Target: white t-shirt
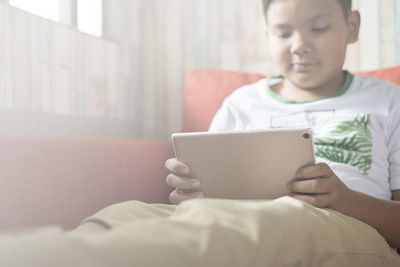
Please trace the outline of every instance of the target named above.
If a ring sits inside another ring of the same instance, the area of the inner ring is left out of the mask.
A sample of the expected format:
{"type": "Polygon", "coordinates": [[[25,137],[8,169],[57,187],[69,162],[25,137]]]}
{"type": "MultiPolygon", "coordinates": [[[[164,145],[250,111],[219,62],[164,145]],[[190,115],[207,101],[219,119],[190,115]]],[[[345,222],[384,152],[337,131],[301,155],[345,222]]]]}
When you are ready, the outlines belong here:
{"type": "Polygon", "coordinates": [[[268,79],[263,79],[256,83],[237,89],[224,101],[222,106],[215,116],[210,127],[209,131],[252,130],[273,128],[300,127],[312,127],[317,161],[328,163],[337,176],[350,188],[383,199],[391,199],[391,191],[400,189],[400,87],[388,82],[368,77],[358,77],[348,73],[344,86],[334,95],[310,101],[298,102],[285,99],[270,90],[270,85],[281,82],[282,77],[272,77],[268,79]]]}

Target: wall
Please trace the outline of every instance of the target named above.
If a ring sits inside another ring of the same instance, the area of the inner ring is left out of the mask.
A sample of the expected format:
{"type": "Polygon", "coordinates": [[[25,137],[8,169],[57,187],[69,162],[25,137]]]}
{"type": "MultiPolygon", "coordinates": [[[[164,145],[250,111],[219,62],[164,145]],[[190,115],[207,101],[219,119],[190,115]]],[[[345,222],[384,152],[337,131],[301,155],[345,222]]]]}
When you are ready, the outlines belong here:
{"type": "Polygon", "coordinates": [[[105,36],[121,44],[123,48],[123,58],[122,77],[124,83],[132,86],[132,98],[134,102],[134,115],[140,125],[138,129],[140,137],[153,138],[168,138],[172,132],[180,131],[182,114],[182,97],[185,74],[191,70],[201,68],[218,68],[258,72],[271,73],[273,69],[269,61],[267,46],[263,33],[264,26],[259,6],[254,4],[259,2],[244,0],[109,0],[104,2],[104,32],[105,36]]]}
{"type": "MultiPolygon", "coordinates": [[[[20,134],[81,135],[90,137],[131,138],[168,138],[172,132],[180,131],[182,114],[182,96],[186,71],[199,68],[218,68],[267,74],[275,73],[268,54],[268,46],[263,32],[265,27],[261,7],[261,0],[104,0],[104,38],[99,39],[78,32],[72,28],[42,19],[11,7],[0,5],[0,87],[0,110],[4,116],[0,118],[0,133],[20,134]],[[21,131],[22,119],[21,113],[28,112],[27,118],[34,116],[36,123],[21,131]]],[[[373,69],[392,66],[400,63],[400,33],[400,14],[400,0],[353,0],[355,9],[360,9],[363,18],[359,43],[350,46],[345,67],[352,71],[373,69]]]]}
{"type": "Polygon", "coordinates": [[[128,107],[132,106],[127,100],[128,86],[124,87],[120,86],[120,45],[108,40],[95,38],[77,31],[64,25],[52,22],[9,6],[0,4],[0,134],[35,135],[62,135],[111,138],[131,138],[135,137],[133,117],[128,107]]]}
{"type": "Polygon", "coordinates": [[[400,14],[396,12],[396,8],[399,8],[400,2],[397,0],[383,0],[379,1],[373,0],[353,0],[353,6],[360,11],[362,19],[360,37],[359,42],[352,46],[348,54],[348,58],[347,65],[350,70],[369,70],[384,67],[393,66],[400,63],[398,57],[398,53],[400,56],[400,50],[397,52],[397,46],[400,39],[396,38],[396,32],[398,29],[396,26],[396,19],[400,19],[400,14]]]}

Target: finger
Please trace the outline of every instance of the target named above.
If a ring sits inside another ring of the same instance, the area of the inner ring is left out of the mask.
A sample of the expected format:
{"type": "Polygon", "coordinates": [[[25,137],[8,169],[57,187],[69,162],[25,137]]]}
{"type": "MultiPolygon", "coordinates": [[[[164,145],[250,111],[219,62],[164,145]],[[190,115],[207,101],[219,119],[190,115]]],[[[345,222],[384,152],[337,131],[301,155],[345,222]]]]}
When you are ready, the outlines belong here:
{"type": "Polygon", "coordinates": [[[330,193],[333,189],[333,180],[328,178],[314,178],[316,179],[300,180],[296,179],[288,182],[287,187],[289,191],[299,193],[308,193],[317,194],[330,193]]]}
{"type": "Polygon", "coordinates": [[[312,195],[300,194],[292,193],[288,195],[311,205],[318,208],[326,208],[330,207],[333,200],[333,198],[331,194],[320,194],[312,195]]]}
{"type": "Polygon", "coordinates": [[[176,190],[172,191],[169,197],[170,202],[173,204],[177,204],[181,203],[181,202],[189,199],[200,198],[204,197],[204,193],[200,192],[200,191],[189,193],[182,192],[181,190],[175,189],[176,190]]]}
{"type": "Polygon", "coordinates": [[[194,190],[199,188],[200,186],[200,180],[196,178],[191,178],[181,177],[171,173],[166,178],[166,182],[168,186],[182,190],[194,190]]]}
{"type": "Polygon", "coordinates": [[[186,175],[190,173],[190,171],[189,167],[185,164],[179,161],[175,158],[170,158],[172,159],[168,159],[165,163],[165,166],[169,171],[174,173],[177,174],[186,175]]]}
{"type": "Polygon", "coordinates": [[[308,179],[318,177],[329,177],[333,175],[335,175],[334,174],[330,167],[325,163],[319,163],[317,164],[309,165],[298,169],[296,172],[295,177],[299,179],[308,179]]]}

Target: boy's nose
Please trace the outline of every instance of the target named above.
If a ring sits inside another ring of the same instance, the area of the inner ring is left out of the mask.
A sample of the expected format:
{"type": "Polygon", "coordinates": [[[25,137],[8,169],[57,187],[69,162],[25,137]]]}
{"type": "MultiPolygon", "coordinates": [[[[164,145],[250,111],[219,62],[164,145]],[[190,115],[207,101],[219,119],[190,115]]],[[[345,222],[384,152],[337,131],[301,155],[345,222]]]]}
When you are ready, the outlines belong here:
{"type": "Polygon", "coordinates": [[[293,36],[291,47],[291,53],[294,54],[300,55],[310,53],[312,49],[310,44],[307,39],[299,34],[297,34],[293,36]]]}

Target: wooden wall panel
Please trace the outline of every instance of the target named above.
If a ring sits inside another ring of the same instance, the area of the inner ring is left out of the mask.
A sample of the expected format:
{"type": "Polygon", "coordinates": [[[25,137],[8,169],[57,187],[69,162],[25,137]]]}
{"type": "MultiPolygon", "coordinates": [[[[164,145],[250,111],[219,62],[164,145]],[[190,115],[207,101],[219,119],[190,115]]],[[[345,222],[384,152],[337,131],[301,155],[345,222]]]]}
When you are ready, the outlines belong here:
{"type": "MultiPolygon", "coordinates": [[[[0,69],[0,81],[3,85],[0,90],[0,108],[49,112],[54,114],[128,120],[132,116],[128,113],[121,114],[117,111],[121,105],[122,99],[119,97],[111,102],[107,99],[107,91],[119,91],[118,81],[120,60],[120,52],[119,45],[104,39],[100,39],[78,32],[67,26],[49,21],[16,8],[0,5],[0,36],[2,40],[0,47],[0,59],[2,63],[0,69]],[[114,68],[109,68],[108,61],[112,61],[114,68]],[[106,111],[111,109],[115,111],[111,113],[106,111]]],[[[115,96],[119,93],[111,93],[115,96]]]]}
{"type": "Polygon", "coordinates": [[[7,49],[8,45],[7,38],[7,33],[5,28],[6,22],[5,6],[0,5],[0,25],[5,25],[2,27],[0,27],[0,40],[2,40],[2,42],[0,42],[0,106],[4,106],[3,107],[7,106],[7,85],[6,81],[7,73],[7,49]]]}
{"type": "Polygon", "coordinates": [[[118,43],[102,38],[96,38],[77,31],[72,28],[39,17],[1,3],[0,8],[0,73],[0,109],[3,115],[0,125],[0,134],[16,134],[23,135],[27,134],[44,135],[68,135],[68,129],[71,136],[83,135],[87,137],[122,138],[136,136],[133,130],[135,123],[132,110],[134,105],[130,95],[124,92],[133,92],[132,87],[127,81],[123,87],[123,78],[130,76],[131,67],[126,67],[123,73],[123,57],[129,53],[123,53],[123,42],[118,43]],[[26,123],[21,122],[25,113],[26,123]]]}
{"type": "Polygon", "coordinates": [[[364,69],[377,69],[380,65],[380,53],[381,49],[380,34],[381,27],[380,26],[380,8],[379,1],[373,0],[363,0],[359,2],[359,9],[362,17],[362,21],[360,35],[360,67],[364,69]]]}
{"type": "Polygon", "coordinates": [[[380,58],[379,66],[391,66],[395,65],[397,60],[396,49],[396,0],[388,0],[384,1],[379,1],[380,5],[379,10],[380,10],[379,17],[379,34],[378,38],[380,41],[380,51],[379,60],[380,58]]]}
{"type": "Polygon", "coordinates": [[[400,64],[400,0],[395,0],[395,20],[396,26],[395,24],[396,40],[396,48],[397,60],[396,64],[400,64]]]}
{"type": "MultiPolygon", "coordinates": [[[[180,0],[167,0],[165,9],[160,12],[166,14],[166,18],[170,18],[169,21],[163,21],[165,33],[164,36],[165,49],[161,49],[161,53],[166,52],[165,58],[162,57],[162,54],[159,55],[160,59],[165,59],[158,64],[162,67],[158,70],[160,79],[165,78],[165,82],[159,80],[157,86],[162,93],[157,95],[157,106],[164,108],[165,111],[159,109],[158,124],[160,125],[159,129],[176,128],[180,127],[180,123],[179,119],[175,119],[176,115],[182,114],[181,105],[175,105],[182,102],[182,85],[184,69],[185,46],[183,30],[184,18],[182,15],[184,8],[180,0]]],[[[164,131],[161,131],[158,136],[163,135],[164,131]]]]}

